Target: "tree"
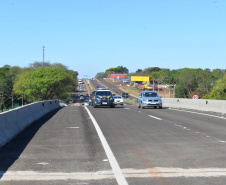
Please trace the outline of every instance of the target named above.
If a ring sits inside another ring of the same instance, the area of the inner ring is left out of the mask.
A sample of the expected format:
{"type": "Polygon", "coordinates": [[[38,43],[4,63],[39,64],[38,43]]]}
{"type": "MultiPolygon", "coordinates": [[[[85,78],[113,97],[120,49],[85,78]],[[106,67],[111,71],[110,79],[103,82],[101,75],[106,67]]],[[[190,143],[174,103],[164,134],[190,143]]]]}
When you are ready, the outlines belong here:
{"type": "Polygon", "coordinates": [[[164,76],[164,72],[163,71],[159,71],[157,72],[152,72],[150,76],[154,79],[152,80],[158,81],[158,83],[161,82],[164,76]]]}
{"type": "Polygon", "coordinates": [[[178,83],[176,86],[175,91],[175,98],[186,98],[187,97],[187,93],[186,89],[185,89],[183,84],[182,83],[178,83]]]}
{"type": "Polygon", "coordinates": [[[182,69],[177,69],[179,70],[172,70],[171,69],[169,78],[168,82],[169,84],[173,84],[177,82],[178,82],[178,78],[182,69]]]}
{"type": "MultiPolygon", "coordinates": [[[[3,66],[5,67],[0,68],[0,91],[1,95],[0,100],[0,107],[11,107],[12,103],[11,101],[11,97],[13,93],[13,86],[16,76],[21,72],[21,68],[17,67],[18,66],[12,67],[8,65],[3,66]]],[[[16,101],[17,103],[17,100],[14,99],[14,103],[16,101]]]]}
{"type": "Polygon", "coordinates": [[[184,68],[180,73],[179,77],[178,78],[180,85],[184,87],[183,88],[185,91],[185,97],[183,98],[191,98],[198,86],[197,79],[197,70],[195,69],[184,68]]]}
{"type": "Polygon", "coordinates": [[[8,92],[7,88],[8,90],[7,85],[8,77],[10,69],[6,67],[2,67],[1,69],[0,67],[0,92],[3,93],[8,93],[7,90],[8,92]]]}
{"type": "Polygon", "coordinates": [[[150,76],[152,72],[156,72],[161,71],[161,68],[157,67],[152,67],[148,68],[145,68],[143,71],[143,73],[150,76]]]}
{"type": "Polygon", "coordinates": [[[215,79],[221,79],[219,78],[223,77],[224,73],[224,70],[218,69],[214,69],[212,72],[215,79]]]}
{"type": "Polygon", "coordinates": [[[210,93],[210,95],[203,96],[202,99],[213,99],[222,100],[226,100],[226,74],[224,74],[224,75],[221,79],[217,80],[217,81],[212,90],[210,93]]]}
{"type": "Polygon", "coordinates": [[[198,85],[195,93],[199,95],[199,97],[201,97],[207,94],[209,94],[212,88],[212,87],[216,80],[213,76],[213,75],[210,70],[206,69],[204,70],[199,70],[197,74],[196,80],[198,85]]]}
{"type": "Polygon", "coordinates": [[[127,67],[119,66],[115,68],[113,68],[113,67],[106,70],[105,73],[110,74],[115,73],[124,74],[128,74],[129,73],[129,69],[128,71],[127,67]]]}
{"type": "Polygon", "coordinates": [[[97,73],[95,77],[98,79],[101,78],[107,78],[108,76],[108,74],[103,72],[98,72],[100,73],[97,73]]]}
{"type": "Polygon", "coordinates": [[[28,100],[34,102],[34,101],[38,101],[54,99],[60,99],[64,100],[68,98],[68,93],[72,91],[74,86],[75,86],[75,80],[72,74],[69,72],[58,67],[51,68],[49,67],[45,67],[47,68],[42,68],[34,69],[25,73],[19,74],[17,80],[14,85],[14,90],[15,94],[25,95],[28,100]]]}
{"type": "Polygon", "coordinates": [[[50,62],[37,62],[36,60],[36,62],[29,64],[29,68],[36,69],[40,68],[53,67],[57,67],[61,68],[65,70],[68,70],[68,67],[60,63],[55,63],[51,64],[50,62]]]}
{"type": "Polygon", "coordinates": [[[136,73],[139,73],[143,71],[142,69],[137,69],[136,73]]]}
{"type": "Polygon", "coordinates": [[[163,69],[162,72],[163,70],[163,75],[162,82],[165,84],[169,82],[170,74],[170,69],[163,69]]]}

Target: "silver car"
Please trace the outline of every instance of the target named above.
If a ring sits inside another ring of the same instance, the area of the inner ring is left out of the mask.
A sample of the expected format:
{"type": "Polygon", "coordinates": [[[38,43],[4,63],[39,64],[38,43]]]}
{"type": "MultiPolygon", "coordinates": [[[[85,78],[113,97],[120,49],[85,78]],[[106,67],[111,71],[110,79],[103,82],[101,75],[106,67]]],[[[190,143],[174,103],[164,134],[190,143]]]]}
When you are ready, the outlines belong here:
{"type": "Polygon", "coordinates": [[[89,100],[85,100],[83,104],[85,106],[89,106],[90,105],[89,100]]]}
{"type": "Polygon", "coordinates": [[[162,101],[161,96],[158,95],[157,92],[153,91],[145,91],[141,92],[138,98],[138,108],[142,107],[140,108],[144,109],[143,108],[151,107],[158,108],[156,107],[161,108],[162,108],[162,101]]]}

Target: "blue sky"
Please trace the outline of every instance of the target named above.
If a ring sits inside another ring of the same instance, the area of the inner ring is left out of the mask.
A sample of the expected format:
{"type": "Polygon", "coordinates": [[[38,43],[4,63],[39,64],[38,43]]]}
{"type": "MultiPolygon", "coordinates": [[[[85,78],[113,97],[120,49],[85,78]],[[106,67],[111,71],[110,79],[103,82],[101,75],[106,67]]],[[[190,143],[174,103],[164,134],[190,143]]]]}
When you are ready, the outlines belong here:
{"type": "Polygon", "coordinates": [[[156,67],[174,69],[185,68],[183,67],[195,68],[226,69],[226,0],[37,0],[0,0],[0,67],[7,65],[25,67],[36,61],[42,61],[42,49],[45,45],[45,60],[53,63],[58,62],[68,66],[68,68],[79,72],[79,77],[86,75],[93,77],[99,72],[103,72],[107,69],[112,67],[123,66],[128,68],[130,72],[134,72],[138,69],[144,69],[148,67],[156,67]]]}

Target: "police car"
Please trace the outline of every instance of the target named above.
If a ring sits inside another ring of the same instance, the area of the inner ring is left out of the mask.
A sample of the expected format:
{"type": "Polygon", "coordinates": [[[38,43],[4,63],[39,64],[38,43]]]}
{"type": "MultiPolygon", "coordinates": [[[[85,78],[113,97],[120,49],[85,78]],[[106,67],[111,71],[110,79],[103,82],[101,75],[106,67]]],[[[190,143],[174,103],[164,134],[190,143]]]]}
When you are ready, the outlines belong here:
{"type": "Polygon", "coordinates": [[[92,102],[94,108],[96,108],[100,106],[111,106],[109,107],[114,108],[115,106],[114,99],[113,95],[110,90],[98,89],[95,93],[93,100],[93,104],[92,102]]]}

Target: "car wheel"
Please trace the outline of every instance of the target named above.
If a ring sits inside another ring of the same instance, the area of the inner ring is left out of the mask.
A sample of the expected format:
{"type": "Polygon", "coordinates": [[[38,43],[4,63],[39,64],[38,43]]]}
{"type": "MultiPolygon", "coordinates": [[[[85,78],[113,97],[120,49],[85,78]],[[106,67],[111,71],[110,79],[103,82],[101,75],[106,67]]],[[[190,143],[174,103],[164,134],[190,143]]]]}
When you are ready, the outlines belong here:
{"type": "Polygon", "coordinates": [[[162,109],[162,106],[159,106],[160,109],[162,109]]]}
{"type": "Polygon", "coordinates": [[[155,110],[157,107],[158,106],[154,106],[155,110]]]}
{"type": "Polygon", "coordinates": [[[111,105],[110,108],[115,108],[115,105],[111,105]]]}
{"type": "Polygon", "coordinates": [[[94,102],[93,104],[93,107],[96,108],[97,108],[97,106],[94,102]]]}
{"type": "Polygon", "coordinates": [[[140,108],[141,107],[139,103],[138,104],[138,108],[140,108]]]}
{"type": "Polygon", "coordinates": [[[141,109],[144,109],[145,108],[142,104],[141,102],[141,109]]]}

